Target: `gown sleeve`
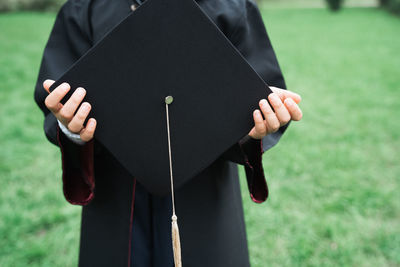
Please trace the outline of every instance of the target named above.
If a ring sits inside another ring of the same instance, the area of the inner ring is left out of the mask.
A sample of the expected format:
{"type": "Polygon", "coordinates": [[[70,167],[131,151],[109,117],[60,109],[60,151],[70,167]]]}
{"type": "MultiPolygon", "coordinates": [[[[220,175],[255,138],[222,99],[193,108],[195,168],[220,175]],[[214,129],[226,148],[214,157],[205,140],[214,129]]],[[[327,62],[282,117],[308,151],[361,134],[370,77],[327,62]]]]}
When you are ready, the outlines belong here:
{"type": "Polygon", "coordinates": [[[44,100],[48,94],[43,88],[43,81],[47,79],[57,79],[92,46],[90,31],[90,27],[88,21],[88,1],[69,0],[62,7],[56,17],[55,23],[52,30],[44,51],[37,81],[35,87],[34,97],[36,102],[44,114],[44,131],[47,138],[50,142],[60,147],[62,158],[62,170],[63,192],[66,200],[72,204],[84,205],[90,202],[94,195],[94,179],[93,156],[93,140],[83,145],[79,145],[74,143],[67,138],[59,128],[56,117],[45,107],[44,100]]]}
{"type": "MultiPolygon", "coordinates": [[[[232,43],[267,84],[273,86],[286,89],[285,82],[265,27],[259,9],[253,0],[246,0],[245,7],[241,17],[237,21],[229,38],[232,43]]],[[[228,160],[244,165],[245,169],[247,182],[252,200],[257,203],[262,203],[268,198],[268,188],[265,177],[262,162],[262,156],[264,152],[272,147],[277,143],[287,127],[287,125],[282,127],[276,132],[268,135],[261,140],[257,140],[247,136],[242,139],[223,154],[222,157],[228,160]]]]}

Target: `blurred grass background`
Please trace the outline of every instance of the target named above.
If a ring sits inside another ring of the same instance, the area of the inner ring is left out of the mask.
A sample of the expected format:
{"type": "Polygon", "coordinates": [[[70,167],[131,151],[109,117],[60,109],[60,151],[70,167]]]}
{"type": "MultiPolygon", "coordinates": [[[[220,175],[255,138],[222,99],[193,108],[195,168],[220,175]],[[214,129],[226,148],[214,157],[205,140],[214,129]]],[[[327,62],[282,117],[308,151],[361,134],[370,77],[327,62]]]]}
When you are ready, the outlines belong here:
{"type": "MultiPolygon", "coordinates": [[[[304,114],[302,122],[293,124],[277,146],[264,154],[264,166],[270,189],[270,199],[261,206],[250,201],[244,181],[243,170],[240,166],[243,197],[252,266],[400,266],[400,104],[399,100],[400,74],[400,19],[376,8],[347,8],[338,13],[316,8],[276,9],[262,6],[262,12],[273,44],[290,89],[298,92],[303,96],[302,106],[304,114]]],[[[77,266],[81,207],[69,205],[62,196],[60,154],[57,148],[46,141],[42,128],[42,115],[33,100],[33,89],[43,49],[54,20],[54,13],[7,13],[0,16],[0,266],[77,266]]]]}

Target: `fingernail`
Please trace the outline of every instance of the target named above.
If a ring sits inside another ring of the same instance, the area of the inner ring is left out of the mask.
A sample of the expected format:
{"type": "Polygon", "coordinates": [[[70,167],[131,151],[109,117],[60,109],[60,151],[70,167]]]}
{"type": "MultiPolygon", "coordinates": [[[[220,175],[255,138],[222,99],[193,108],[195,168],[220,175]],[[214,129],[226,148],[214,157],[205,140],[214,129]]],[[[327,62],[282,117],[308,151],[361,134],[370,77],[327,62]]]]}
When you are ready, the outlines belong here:
{"type": "Polygon", "coordinates": [[[69,90],[69,88],[70,88],[68,83],[62,83],[62,85],[61,85],[63,90],[66,90],[64,91],[69,90]]]}
{"type": "Polygon", "coordinates": [[[94,127],[94,126],[96,122],[96,120],[95,119],[91,119],[88,121],[88,125],[90,125],[90,127],[94,127]]]}
{"type": "Polygon", "coordinates": [[[261,106],[265,106],[267,104],[267,100],[266,99],[262,99],[261,101],[260,99],[260,104],[261,106]]]}
{"type": "Polygon", "coordinates": [[[83,111],[85,111],[85,112],[89,110],[89,105],[85,103],[81,105],[83,106],[82,107],[83,111]]]}
{"type": "Polygon", "coordinates": [[[276,104],[277,104],[278,100],[279,102],[279,98],[275,93],[271,93],[273,94],[270,94],[270,100],[276,104]]]}
{"type": "Polygon", "coordinates": [[[81,96],[83,96],[85,93],[86,92],[85,89],[81,88],[79,88],[76,90],[78,95],[81,96]]]}

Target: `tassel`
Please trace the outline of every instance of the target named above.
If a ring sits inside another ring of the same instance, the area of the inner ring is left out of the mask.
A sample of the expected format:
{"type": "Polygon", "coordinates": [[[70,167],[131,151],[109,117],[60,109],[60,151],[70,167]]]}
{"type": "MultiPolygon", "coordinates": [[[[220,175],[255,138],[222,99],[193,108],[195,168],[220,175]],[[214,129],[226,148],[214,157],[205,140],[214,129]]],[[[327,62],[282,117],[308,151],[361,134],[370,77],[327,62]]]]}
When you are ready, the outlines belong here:
{"type": "Polygon", "coordinates": [[[174,186],[173,178],[172,159],[171,142],[170,138],[169,117],[169,112],[168,105],[173,102],[173,97],[168,95],[165,99],[167,127],[168,146],[169,160],[170,174],[171,196],[172,208],[171,227],[172,239],[173,255],[174,259],[175,267],[182,267],[181,252],[181,247],[179,231],[177,220],[177,217],[175,213],[175,209],[174,186]]]}
{"type": "Polygon", "coordinates": [[[177,220],[177,216],[174,214],[171,219],[172,219],[172,239],[173,253],[174,257],[175,267],[182,267],[181,254],[181,248],[179,230],[177,220]]]}

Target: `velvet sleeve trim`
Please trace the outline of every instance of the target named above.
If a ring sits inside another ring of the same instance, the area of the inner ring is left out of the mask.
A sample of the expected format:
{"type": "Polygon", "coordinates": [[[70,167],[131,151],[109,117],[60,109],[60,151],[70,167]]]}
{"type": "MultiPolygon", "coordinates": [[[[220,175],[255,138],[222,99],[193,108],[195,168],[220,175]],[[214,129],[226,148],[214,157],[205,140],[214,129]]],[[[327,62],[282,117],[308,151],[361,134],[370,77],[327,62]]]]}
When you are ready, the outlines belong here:
{"type": "Polygon", "coordinates": [[[59,127],[57,125],[57,141],[58,141],[62,156],[62,170],[63,192],[66,199],[69,203],[76,205],[87,205],[94,197],[95,180],[94,177],[93,146],[94,141],[92,140],[83,145],[77,145],[72,142],[61,132],[59,127]]]}
{"type": "Polygon", "coordinates": [[[239,146],[242,152],[244,159],[244,165],[246,176],[247,183],[251,199],[257,203],[261,203],[265,201],[268,197],[268,193],[269,193],[262,162],[262,156],[264,152],[263,147],[262,140],[257,140],[250,137],[246,137],[239,142],[239,146]]]}

